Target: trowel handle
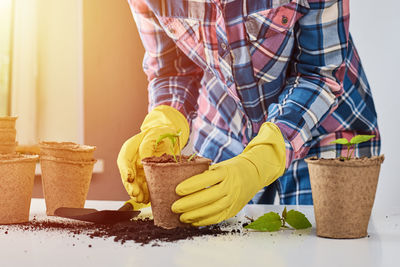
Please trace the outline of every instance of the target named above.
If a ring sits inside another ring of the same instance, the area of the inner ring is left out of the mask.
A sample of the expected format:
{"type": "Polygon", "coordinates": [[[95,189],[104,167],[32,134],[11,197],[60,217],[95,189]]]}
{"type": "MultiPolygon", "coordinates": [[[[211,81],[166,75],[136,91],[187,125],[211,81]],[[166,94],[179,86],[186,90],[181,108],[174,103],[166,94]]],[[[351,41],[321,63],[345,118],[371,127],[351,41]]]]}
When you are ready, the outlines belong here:
{"type": "Polygon", "coordinates": [[[119,208],[118,211],[132,211],[133,209],[133,205],[128,201],[124,203],[124,205],[119,208]]]}
{"type": "Polygon", "coordinates": [[[121,211],[126,211],[139,210],[143,208],[151,206],[150,205],[150,203],[146,204],[142,203],[138,203],[136,202],[132,199],[126,201],[123,206],[118,210],[121,211]]]}

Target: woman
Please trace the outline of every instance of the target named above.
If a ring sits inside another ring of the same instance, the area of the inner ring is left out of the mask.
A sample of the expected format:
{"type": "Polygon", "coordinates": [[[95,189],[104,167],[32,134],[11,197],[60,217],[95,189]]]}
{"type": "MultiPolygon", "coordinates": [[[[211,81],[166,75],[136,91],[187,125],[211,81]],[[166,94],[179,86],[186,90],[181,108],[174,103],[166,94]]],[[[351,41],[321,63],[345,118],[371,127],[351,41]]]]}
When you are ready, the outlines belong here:
{"type": "Polygon", "coordinates": [[[183,197],[172,205],[173,212],[182,213],[180,221],[197,225],[213,224],[233,216],[250,201],[260,203],[271,202],[270,192],[277,188],[281,204],[313,204],[307,166],[303,159],[310,156],[335,157],[340,154],[341,146],[330,144],[332,140],[343,137],[350,138],[357,134],[372,134],[376,136],[372,141],[363,144],[356,149],[355,156],[379,155],[380,149],[380,139],[375,110],[370,88],[349,32],[349,0],[343,0],[229,0],[180,1],[154,0],[132,0],[130,4],[146,51],[143,65],[149,81],[149,112],[142,125],[141,132],[127,141],[121,149],[118,160],[121,176],[128,193],[139,203],[150,202],[140,159],[154,154],[152,145],[157,137],[166,132],[182,130],[181,144],[186,144],[189,134],[194,149],[199,155],[212,159],[215,164],[202,174],[192,177],[178,185],[176,192],[183,197]]]}

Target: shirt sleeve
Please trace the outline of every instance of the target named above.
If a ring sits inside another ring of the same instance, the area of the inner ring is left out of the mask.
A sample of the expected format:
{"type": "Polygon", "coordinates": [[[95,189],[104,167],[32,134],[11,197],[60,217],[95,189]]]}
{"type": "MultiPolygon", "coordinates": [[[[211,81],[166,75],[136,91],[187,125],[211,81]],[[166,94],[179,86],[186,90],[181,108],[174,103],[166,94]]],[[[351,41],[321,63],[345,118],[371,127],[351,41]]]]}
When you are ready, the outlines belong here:
{"type": "Polygon", "coordinates": [[[145,2],[144,0],[130,0],[129,2],[133,16],[137,25],[141,39],[145,49],[145,54],[143,62],[143,68],[148,78],[149,111],[155,107],[161,105],[168,105],[178,110],[190,121],[190,115],[196,109],[200,86],[199,81],[201,80],[202,72],[201,68],[195,64],[177,47],[175,43],[165,32],[155,15],[145,2]]]}
{"type": "Polygon", "coordinates": [[[295,28],[295,46],[290,67],[291,71],[285,87],[277,103],[270,105],[268,121],[274,122],[280,129],[286,141],[286,167],[288,167],[294,159],[304,158],[310,149],[304,144],[312,139],[312,131],[321,124],[324,119],[337,108],[339,96],[343,94],[343,82],[346,66],[347,49],[349,34],[349,0],[309,0],[309,12],[299,20],[295,28]]]}

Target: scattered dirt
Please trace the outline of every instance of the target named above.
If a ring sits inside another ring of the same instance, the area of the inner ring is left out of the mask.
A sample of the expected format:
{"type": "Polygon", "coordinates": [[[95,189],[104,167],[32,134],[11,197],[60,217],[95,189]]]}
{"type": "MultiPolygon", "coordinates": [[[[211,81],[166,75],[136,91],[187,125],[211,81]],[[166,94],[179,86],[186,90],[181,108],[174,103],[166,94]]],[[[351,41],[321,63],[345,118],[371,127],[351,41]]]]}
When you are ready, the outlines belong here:
{"type": "Polygon", "coordinates": [[[87,223],[73,222],[58,222],[47,220],[42,220],[40,221],[35,218],[27,223],[17,224],[5,226],[0,226],[0,229],[3,228],[5,235],[11,229],[20,229],[24,231],[58,231],[67,232],[77,239],[79,235],[85,235],[91,238],[113,238],[114,241],[123,244],[127,241],[133,241],[142,245],[148,244],[152,243],[152,246],[160,246],[160,242],[174,242],[180,240],[192,239],[199,236],[214,236],[232,234],[239,232],[240,234],[240,230],[231,231],[223,230],[217,225],[197,228],[195,227],[189,227],[170,229],[168,230],[154,225],[153,220],[145,219],[119,223],[112,225],[103,225],[87,223]]]}

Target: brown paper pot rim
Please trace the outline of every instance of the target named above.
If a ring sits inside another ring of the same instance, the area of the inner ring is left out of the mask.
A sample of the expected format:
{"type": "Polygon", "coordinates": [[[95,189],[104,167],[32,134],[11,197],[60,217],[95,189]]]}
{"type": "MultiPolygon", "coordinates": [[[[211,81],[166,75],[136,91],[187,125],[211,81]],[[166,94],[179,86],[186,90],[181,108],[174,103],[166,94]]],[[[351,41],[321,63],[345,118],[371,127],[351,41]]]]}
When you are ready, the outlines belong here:
{"type": "Polygon", "coordinates": [[[0,116],[0,121],[16,121],[18,117],[18,116],[0,116]]]}
{"type": "Polygon", "coordinates": [[[165,167],[174,166],[191,165],[196,164],[208,164],[208,166],[211,162],[211,160],[206,158],[200,157],[196,157],[192,160],[191,161],[173,162],[157,162],[153,161],[154,159],[154,157],[149,157],[142,159],[142,161],[141,161],[143,165],[152,166],[162,167],[165,166],[165,167]]]}
{"type": "Polygon", "coordinates": [[[16,133],[16,129],[14,128],[0,128],[0,134],[2,134],[4,132],[9,132],[16,133]]]}
{"type": "Polygon", "coordinates": [[[36,161],[40,158],[39,157],[38,155],[28,155],[15,153],[13,154],[8,154],[0,155],[0,164],[5,164],[17,162],[25,162],[36,161]]]}
{"type": "Polygon", "coordinates": [[[40,156],[40,160],[43,161],[50,161],[64,163],[76,165],[92,165],[98,161],[95,159],[79,161],[68,160],[63,158],[58,158],[50,156],[40,156]]]}
{"type": "Polygon", "coordinates": [[[384,155],[379,155],[381,156],[374,156],[369,158],[367,157],[357,158],[353,158],[349,160],[341,160],[338,158],[326,159],[322,158],[312,157],[305,159],[305,162],[308,164],[322,165],[335,166],[359,167],[363,167],[375,165],[380,165],[383,163],[384,159],[384,155]]]}
{"type": "Polygon", "coordinates": [[[59,150],[76,151],[81,152],[79,151],[86,152],[91,152],[95,150],[97,146],[81,145],[76,143],[70,142],[58,142],[48,141],[44,141],[39,144],[41,148],[53,150],[59,150]]]}

